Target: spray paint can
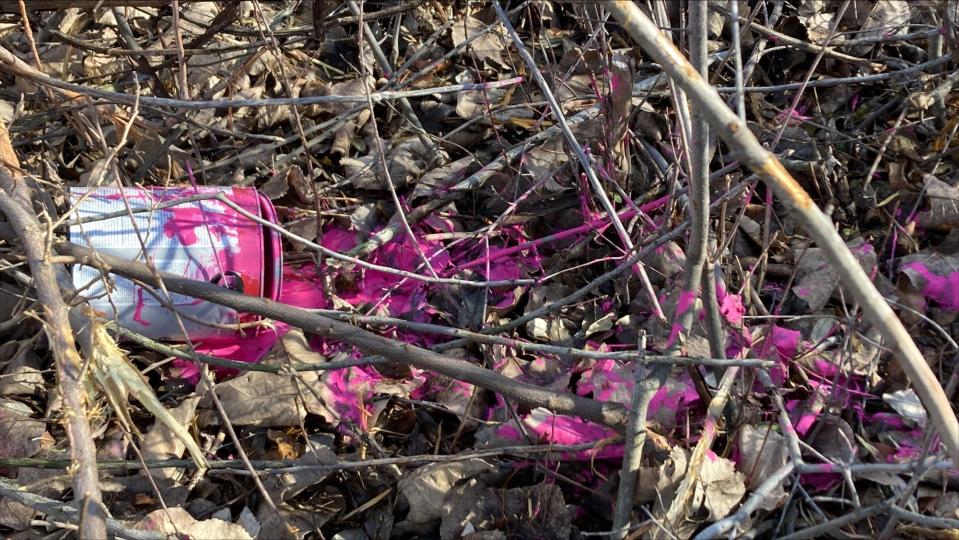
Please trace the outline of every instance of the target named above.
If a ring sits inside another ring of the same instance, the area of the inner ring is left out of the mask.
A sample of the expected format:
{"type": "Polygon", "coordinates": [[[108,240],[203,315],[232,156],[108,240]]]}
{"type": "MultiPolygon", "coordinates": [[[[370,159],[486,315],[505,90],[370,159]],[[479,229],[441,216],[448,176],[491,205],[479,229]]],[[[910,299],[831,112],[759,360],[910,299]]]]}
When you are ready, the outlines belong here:
{"type": "MultiPolygon", "coordinates": [[[[70,198],[74,211],[70,229],[71,242],[126,259],[148,262],[158,270],[217,284],[248,295],[278,300],[282,283],[282,249],[280,235],[213,197],[222,196],[247,212],[271,223],[277,223],[277,214],[270,200],[252,187],[200,187],[70,188],[70,198]]],[[[153,339],[171,341],[199,340],[215,337],[237,336],[241,323],[256,322],[256,317],[208,302],[172,293],[168,296],[161,290],[83,265],[75,265],[72,272],[74,287],[86,297],[92,309],[101,316],[153,339]],[[186,331],[186,336],[177,320],[178,314],[186,331]]]]}

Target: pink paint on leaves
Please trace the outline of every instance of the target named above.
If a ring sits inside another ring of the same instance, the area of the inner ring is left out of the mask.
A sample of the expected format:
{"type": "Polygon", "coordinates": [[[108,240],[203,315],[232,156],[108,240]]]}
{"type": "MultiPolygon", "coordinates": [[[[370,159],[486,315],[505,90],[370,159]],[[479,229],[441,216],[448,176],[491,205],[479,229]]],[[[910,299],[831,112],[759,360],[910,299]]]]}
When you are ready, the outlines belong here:
{"type": "Polygon", "coordinates": [[[911,272],[920,277],[924,282],[924,286],[920,287],[920,293],[928,299],[937,303],[942,307],[951,311],[959,311],[959,269],[944,276],[940,276],[934,272],[925,264],[917,261],[904,264],[902,268],[903,272],[911,272]]]}

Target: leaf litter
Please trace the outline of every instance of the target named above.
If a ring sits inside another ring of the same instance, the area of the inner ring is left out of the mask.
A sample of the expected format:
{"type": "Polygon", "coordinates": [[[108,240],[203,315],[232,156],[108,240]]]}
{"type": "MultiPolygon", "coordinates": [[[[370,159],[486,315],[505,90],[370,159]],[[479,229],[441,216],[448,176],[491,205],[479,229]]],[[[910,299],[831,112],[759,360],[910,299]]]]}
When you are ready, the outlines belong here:
{"type": "MultiPolygon", "coordinates": [[[[607,277],[629,254],[494,10],[485,3],[364,3],[364,18],[384,55],[355,43],[362,30],[349,8],[315,2],[243,3],[232,12],[215,3],[182,3],[178,28],[169,7],[38,10],[33,23],[42,70],[51,77],[124,94],[211,100],[354,98],[298,106],[247,104],[205,109],[143,107],[135,114],[145,123],[125,135],[107,115],[56,124],[36,81],[4,72],[0,111],[25,169],[45,176],[56,204],[67,187],[103,182],[255,186],[277,206],[279,223],[302,238],[370,264],[331,258],[286,239],[280,303],[313,310],[334,310],[388,338],[480,365],[507,379],[630,408],[641,360],[623,360],[619,353],[660,354],[676,336],[672,325],[659,321],[635,272],[607,277]],[[523,343],[460,340],[423,324],[486,333],[523,343]],[[401,100],[366,97],[396,90],[417,90],[401,100]],[[518,76],[521,83],[484,87],[518,76]]],[[[201,364],[122,339],[93,367],[101,391],[89,393],[100,458],[124,465],[102,471],[112,515],[133,528],[192,537],[403,538],[571,538],[609,530],[624,449],[620,431],[591,420],[508,399],[483,387],[361,352],[352,346],[268,320],[261,327],[191,343],[195,353],[247,363],[258,370],[213,367],[214,389],[201,382],[201,364]],[[239,472],[248,466],[265,471],[260,488],[239,472]],[[138,457],[150,462],[160,492],[148,483],[138,457]]],[[[751,368],[739,371],[715,438],[700,464],[689,459],[708,422],[708,399],[718,390],[723,367],[676,367],[649,403],[646,444],[632,521],[636,534],[653,537],[685,480],[696,478],[682,523],[666,523],[671,536],[689,538],[723,519],[770,538],[830,522],[866,505],[895,505],[898,517],[834,525],[848,534],[920,536],[956,526],[956,468],[944,461],[919,400],[840,284],[838,274],[776,199],[755,186],[721,146],[712,159],[713,261],[723,356],[734,361],[767,361],[768,382],[751,368]],[[791,463],[797,467],[773,486],[765,484],[791,463]],[[919,459],[929,470],[908,482],[919,459]]],[[[746,85],[771,87],[745,94],[749,122],[822,208],[827,207],[852,252],[906,322],[944,385],[955,379],[959,259],[953,87],[934,70],[859,85],[854,77],[893,72],[936,59],[951,20],[923,4],[888,0],[839,4],[809,0],[795,6],[740,2],[743,55],[759,55],[746,85]],[[808,90],[777,89],[808,78],[808,90]],[[832,52],[814,60],[828,39],[832,52]]],[[[552,88],[633,242],[646,246],[685,223],[689,204],[681,117],[659,70],[596,5],[539,1],[503,5],[552,88]]],[[[18,292],[15,276],[1,282],[4,377],[0,456],[5,474],[36,494],[63,499],[67,491],[37,472],[68,448],[54,385],[32,300],[18,292]]],[[[679,293],[686,257],[686,235],[661,242],[639,258],[663,307],[692,301],[679,293]]],[[[733,87],[730,16],[713,9],[708,22],[714,84],[733,87]]],[[[7,535],[39,533],[35,510],[3,497],[0,519],[7,535]]],[[[683,356],[711,358],[709,310],[699,299],[695,329],[683,339],[683,356]]],[[[10,16],[0,30],[21,53],[30,50],[18,18],[10,16]]],[[[680,3],[663,3],[668,28],[686,24],[680,3]]]]}

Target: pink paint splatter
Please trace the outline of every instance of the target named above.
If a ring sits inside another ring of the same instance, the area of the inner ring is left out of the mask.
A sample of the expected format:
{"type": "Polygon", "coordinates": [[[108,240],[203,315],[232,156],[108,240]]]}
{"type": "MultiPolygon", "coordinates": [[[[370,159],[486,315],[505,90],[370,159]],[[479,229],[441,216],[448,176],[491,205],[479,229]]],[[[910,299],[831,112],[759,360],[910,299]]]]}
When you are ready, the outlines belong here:
{"type": "Polygon", "coordinates": [[[924,286],[919,287],[921,294],[927,298],[937,303],[942,307],[951,311],[959,311],[959,271],[955,271],[943,276],[936,274],[926,264],[917,261],[904,264],[902,268],[903,272],[912,273],[923,280],[924,286]]]}
{"type": "Polygon", "coordinates": [[[133,318],[134,321],[144,326],[150,326],[150,321],[145,320],[142,316],[142,311],[145,304],[143,295],[144,291],[142,287],[136,287],[137,302],[136,303],[133,318]]]}

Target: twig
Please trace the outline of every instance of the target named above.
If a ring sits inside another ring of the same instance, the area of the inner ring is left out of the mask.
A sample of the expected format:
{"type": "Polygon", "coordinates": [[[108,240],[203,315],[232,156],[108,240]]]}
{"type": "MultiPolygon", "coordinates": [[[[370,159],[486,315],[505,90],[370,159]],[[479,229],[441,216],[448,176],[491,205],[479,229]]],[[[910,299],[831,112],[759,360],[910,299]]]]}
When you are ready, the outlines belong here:
{"type": "MultiPolygon", "coordinates": [[[[363,12],[361,7],[353,0],[347,0],[347,5],[359,22],[361,31],[376,60],[386,77],[392,76],[393,68],[380,47],[378,42],[370,27],[362,20],[363,12]]],[[[441,158],[441,152],[426,133],[415,111],[406,97],[398,98],[401,113],[413,128],[423,147],[429,151],[434,159],[441,158]]],[[[362,96],[365,102],[368,96],[372,100],[373,94],[362,96]]]]}
{"type": "MultiPolygon", "coordinates": [[[[587,451],[596,448],[598,443],[593,442],[574,445],[550,445],[508,446],[461,452],[449,455],[437,454],[403,456],[332,463],[299,463],[295,460],[252,460],[248,461],[260,472],[270,474],[309,471],[347,471],[378,467],[402,465],[414,465],[426,463],[445,463],[501,456],[523,456],[531,454],[544,454],[561,456],[566,453],[587,451]]],[[[99,470],[129,470],[145,467],[150,469],[175,468],[197,469],[196,461],[185,459],[165,459],[161,460],[109,460],[98,463],[99,470]]],[[[24,467],[48,469],[61,469],[69,467],[69,460],[26,458],[2,458],[0,462],[0,466],[9,467],[24,467]]],[[[244,464],[243,460],[216,460],[207,462],[208,469],[215,470],[243,469],[244,464]]]]}
{"type": "Polygon", "coordinates": [[[379,358],[364,358],[352,360],[334,361],[316,364],[301,363],[279,365],[237,361],[221,358],[199,353],[194,354],[178,348],[161,343],[125,328],[117,326],[112,322],[107,325],[108,330],[145,348],[170,356],[186,360],[195,361],[215,366],[243,371],[251,371],[273,373],[283,373],[291,371],[328,371],[349,368],[359,366],[385,364],[387,360],[379,358]]]}
{"type": "MultiPolygon", "coordinates": [[[[841,77],[811,80],[806,83],[789,83],[767,86],[746,86],[742,90],[749,93],[764,93],[789,91],[804,88],[822,88],[855,84],[863,84],[879,82],[895,79],[900,79],[905,83],[916,82],[913,76],[950,63],[956,58],[956,52],[903,69],[876,74],[851,77],[841,77]]],[[[736,92],[736,87],[719,87],[714,90],[720,93],[731,93],[736,92]]]]}
{"type": "Polygon", "coordinates": [[[49,244],[44,240],[49,237],[42,232],[37,216],[30,211],[32,204],[28,189],[19,173],[19,162],[11,146],[5,125],[0,124],[0,210],[5,214],[17,238],[22,244],[26,253],[39,303],[43,306],[44,328],[49,340],[56,367],[58,388],[63,398],[63,419],[70,444],[71,460],[75,469],[73,481],[74,500],[84,517],[80,533],[84,538],[103,538],[106,533],[106,510],[102,502],[96,467],[96,449],[88,417],[87,401],[84,391],[84,375],[66,303],[61,295],[54,268],[50,261],[49,244]]]}
{"type": "Polygon", "coordinates": [[[937,517],[920,514],[906,510],[896,505],[892,505],[889,509],[891,513],[901,520],[913,522],[928,528],[951,529],[959,530],[959,519],[953,519],[942,517],[937,517]]]}
{"type": "Polygon", "coordinates": [[[736,365],[752,367],[770,367],[773,362],[757,359],[728,360],[721,358],[682,357],[645,354],[641,351],[622,351],[618,352],[589,350],[527,342],[495,335],[491,335],[427,323],[419,323],[391,317],[373,316],[364,316],[330,310],[310,310],[318,314],[348,322],[386,326],[393,326],[417,332],[429,333],[461,338],[477,343],[504,345],[517,350],[592,359],[608,359],[624,361],[637,361],[653,364],[665,363],[675,365],[736,365]]]}
{"type": "MultiPolygon", "coordinates": [[[[827,56],[837,60],[877,71],[883,68],[882,64],[875,63],[867,59],[857,57],[842,53],[830,47],[809,43],[779,32],[743,17],[739,17],[740,22],[747,23],[750,28],[775,39],[779,43],[813,54],[821,52],[827,56]]],[[[710,0],[712,5],[725,14],[729,15],[730,11],[722,3],[715,0],[710,0]]]]}
{"type": "Polygon", "coordinates": [[[779,540],[802,540],[810,538],[819,538],[832,536],[841,528],[885,511],[890,511],[890,505],[884,501],[873,505],[856,509],[840,517],[799,531],[792,534],[780,536],[779,540]]]}
{"type": "Polygon", "coordinates": [[[896,353],[900,364],[909,377],[954,461],[959,463],[959,423],[941,386],[908,332],[879,293],[836,231],[831,220],[817,208],[809,196],[773,155],[762,147],[754,135],[726,106],[720,97],[634,3],[620,0],[607,5],[616,18],[650,55],[657,60],[668,74],[687,90],[692,100],[697,103],[710,124],[745,164],[764,180],[783,201],[827,255],[845,285],[860,304],[865,315],[877,328],[896,353]]]}
{"type": "Polygon", "coordinates": [[[369,269],[427,283],[468,286],[485,288],[490,287],[513,287],[519,285],[526,285],[536,283],[535,279],[523,279],[488,281],[474,281],[455,278],[448,278],[425,276],[408,271],[371,263],[355,257],[337,252],[301,237],[289,231],[277,224],[264,219],[243,208],[221,193],[217,193],[213,198],[249,219],[261,225],[277,232],[284,237],[310,248],[326,256],[369,269]]]}
{"type": "MultiPolygon", "coordinates": [[[[217,100],[198,100],[165,98],[149,96],[136,96],[68,82],[46,75],[35,70],[24,72],[20,70],[11,69],[19,60],[7,49],[0,47],[0,65],[37,83],[67,91],[84,96],[100,98],[114,103],[132,105],[138,98],[142,106],[155,107],[168,107],[180,110],[229,109],[244,107],[254,108],[276,106],[302,106],[329,103],[367,103],[367,95],[334,95],[299,97],[255,99],[217,100]]],[[[505,80],[480,83],[461,84],[404,91],[383,91],[370,93],[370,99],[377,103],[393,100],[405,100],[410,97],[418,97],[441,94],[506,87],[522,82],[523,77],[515,77],[505,80]]]]}
{"type": "Polygon", "coordinates": [[[63,416],[71,450],[71,460],[76,468],[74,479],[75,502],[83,509],[85,517],[81,534],[89,538],[103,537],[106,532],[104,521],[105,509],[102,505],[96,469],[96,450],[89,422],[83,383],[82,361],[77,351],[66,305],[61,297],[58,285],[43,242],[44,235],[39,228],[36,217],[26,210],[19,201],[13,199],[15,182],[4,170],[0,175],[0,180],[4,185],[4,190],[0,192],[0,209],[7,217],[24,246],[37,292],[39,302],[43,307],[45,323],[44,329],[48,336],[57,371],[58,386],[63,397],[63,416]]]}
{"type": "MultiPolygon", "coordinates": [[[[642,451],[647,435],[646,421],[651,400],[663,382],[648,375],[648,369],[636,364],[629,419],[624,440],[624,455],[622,463],[611,532],[611,537],[618,540],[626,537],[630,529],[630,521],[638,476],[641,467],[642,451]]],[[[640,336],[639,346],[640,350],[645,350],[645,333],[640,336]]]]}

